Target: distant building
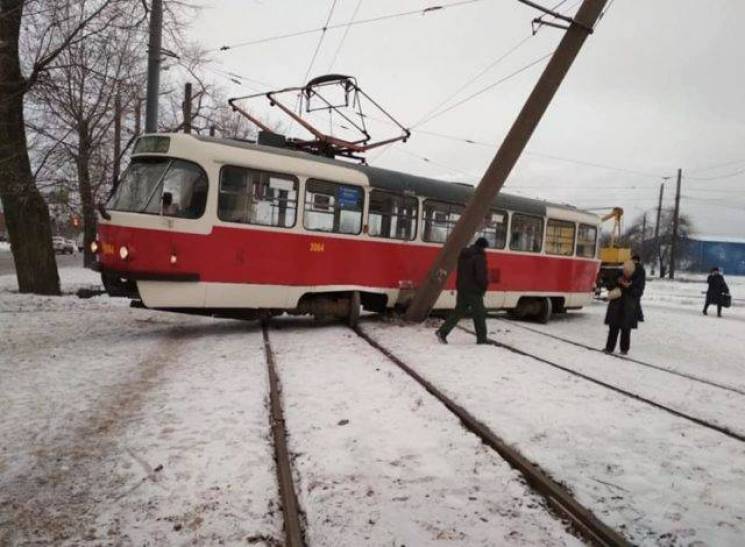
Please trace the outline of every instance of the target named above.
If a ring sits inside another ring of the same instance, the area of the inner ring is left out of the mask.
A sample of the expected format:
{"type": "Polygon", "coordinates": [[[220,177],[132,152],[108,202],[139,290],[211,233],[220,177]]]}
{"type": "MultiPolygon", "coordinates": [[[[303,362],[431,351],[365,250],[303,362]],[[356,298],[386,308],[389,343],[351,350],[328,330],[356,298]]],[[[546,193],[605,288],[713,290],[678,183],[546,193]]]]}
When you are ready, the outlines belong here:
{"type": "Polygon", "coordinates": [[[696,235],[689,238],[686,245],[686,261],[692,271],[704,272],[709,271],[712,267],[717,266],[721,269],[725,275],[745,275],[745,238],[718,236],[700,236],[696,235]]]}

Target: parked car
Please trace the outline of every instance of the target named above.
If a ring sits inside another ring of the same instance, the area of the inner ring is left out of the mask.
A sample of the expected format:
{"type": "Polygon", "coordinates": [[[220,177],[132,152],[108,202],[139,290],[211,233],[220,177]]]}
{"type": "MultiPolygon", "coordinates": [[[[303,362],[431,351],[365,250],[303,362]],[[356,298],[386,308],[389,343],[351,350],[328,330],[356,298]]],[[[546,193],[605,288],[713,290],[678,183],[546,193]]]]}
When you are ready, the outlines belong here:
{"type": "Polygon", "coordinates": [[[62,254],[73,254],[75,251],[75,243],[63,237],[59,236],[53,236],[53,248],[55,253],[62,254]]]}

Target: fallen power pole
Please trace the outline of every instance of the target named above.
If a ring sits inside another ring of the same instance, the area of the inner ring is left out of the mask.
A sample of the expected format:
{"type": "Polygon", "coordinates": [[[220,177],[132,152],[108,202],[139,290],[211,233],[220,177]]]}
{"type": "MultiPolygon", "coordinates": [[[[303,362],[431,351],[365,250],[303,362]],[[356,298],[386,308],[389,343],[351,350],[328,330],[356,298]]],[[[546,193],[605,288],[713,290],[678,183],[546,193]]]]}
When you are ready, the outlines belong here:
{"type": "Polygon", "coordinates": [[[569,24],[565,34],[502,144],[474,192],[463,213],[414,296],[406,314],[407,321],[424,321],[437,300],[450,274],[455,267],[460,250],[470,241],[491,208],[493,200],[500,190],[520,156],[589,34],[602,13],[607,0],[584,0],[576,15],[573,19],[544,9],[531,2],[520,1],[552,15],[558,16],[569,24]]]}
{"type": "Polygon", "coordinates": [[[675,274],[676,260],[677,245],[679,222],[680,196],[681,188],[682,170],[678,168],[677,177],[677,181],[674,212],[673,221],[673,229],[671,241],[670,257],[669,276],[670,279],[674,279],[675,274]]]}

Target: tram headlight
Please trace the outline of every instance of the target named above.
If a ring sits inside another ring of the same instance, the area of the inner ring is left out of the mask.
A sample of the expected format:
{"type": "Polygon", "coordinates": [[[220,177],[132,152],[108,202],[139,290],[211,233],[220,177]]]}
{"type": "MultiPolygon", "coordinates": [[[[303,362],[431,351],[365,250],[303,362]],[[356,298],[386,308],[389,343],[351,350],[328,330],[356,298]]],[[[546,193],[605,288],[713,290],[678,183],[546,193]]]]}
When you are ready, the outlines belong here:
{"type": "Polygon", "coordinates": [[[127,260],[130,254],[128,248],[125,246],[121,246],[119,250],[119,255],[122,260],[127,260]]]}
{"type": "Polygon", "coordinates": [[[170,264],[175,265],[177,262],[177,255],[174,253],[173,252],[170,256],[170,264]]]}
{"type": "Polygon", "coordinates": [[[99,248],[99,246],[97,242],[96,241],[92,241],[90,245],[90,251],[94,254],[96,254],[98,252],[99,248]]]}

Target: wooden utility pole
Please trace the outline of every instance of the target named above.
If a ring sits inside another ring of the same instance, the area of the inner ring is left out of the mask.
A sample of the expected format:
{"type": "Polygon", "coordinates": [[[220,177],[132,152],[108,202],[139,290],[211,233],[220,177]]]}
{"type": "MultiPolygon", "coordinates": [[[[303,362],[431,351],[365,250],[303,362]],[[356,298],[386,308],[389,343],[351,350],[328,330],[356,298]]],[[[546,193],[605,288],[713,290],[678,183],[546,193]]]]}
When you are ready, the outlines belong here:
{"type": "Polygon", "coordinates": [[[659,264],[660,269],[662,273],[662,261],[661,248],[659,236],[661,214],[664,191],[664,181],[660,186],[659,198],[657,212],[654,237],[654,251],[656,255],[652,267],[652,275],[655,275],[655,265],[659,264]]]}
{"type": "Polygon", "coordinates": [[[117,190],[119,180],[121,161],[121,120],[122,116],[121,97],[119,92],[117,92],[114,99],[114,143],[112,175],[112,192],[117,190]]]}
{"type": "Polygon", "coordinates": [[[192,117],[192,84],[188,82],[185,85],[184,95],[183,110],[183,127],[184,133],[189,134],[191,133],[192,125],[191,127],[192,117]]]}
{"type": "Polygon", "coordinates": [[[642,263],[645,261],[646,255],[645,249],[646,249],[645,243],[646,239],[647,219],[647,213],[645,212],[643,216],[643,220],[641,236],[641,241],[640,248],[637,253],[640,255],[642,263]]]}
{"type": "Polygon", "coordinates": [[[679,210],[682,174],[682,170],[678,169],[674,212],[673,221],[673,230],[671,244],[670,257],[669,278],[674,280],[676,261],[677,244],[679,220],[679,210]]]}
{"type": "Polygon", "coordinates": [[[411,304],[407,310],[406,319],[410,321],[424,321],[439,297],[443,287],[456,264],[459,253],[468,243],[484,220],[492,205],[493,200],[504,184],[580,50],[602,12],[607,0],[584,0],[573,20],[569,20],[569,26],[564,36],[491,163],[487,169],[460,218],[417,291],[411,304]]]}

